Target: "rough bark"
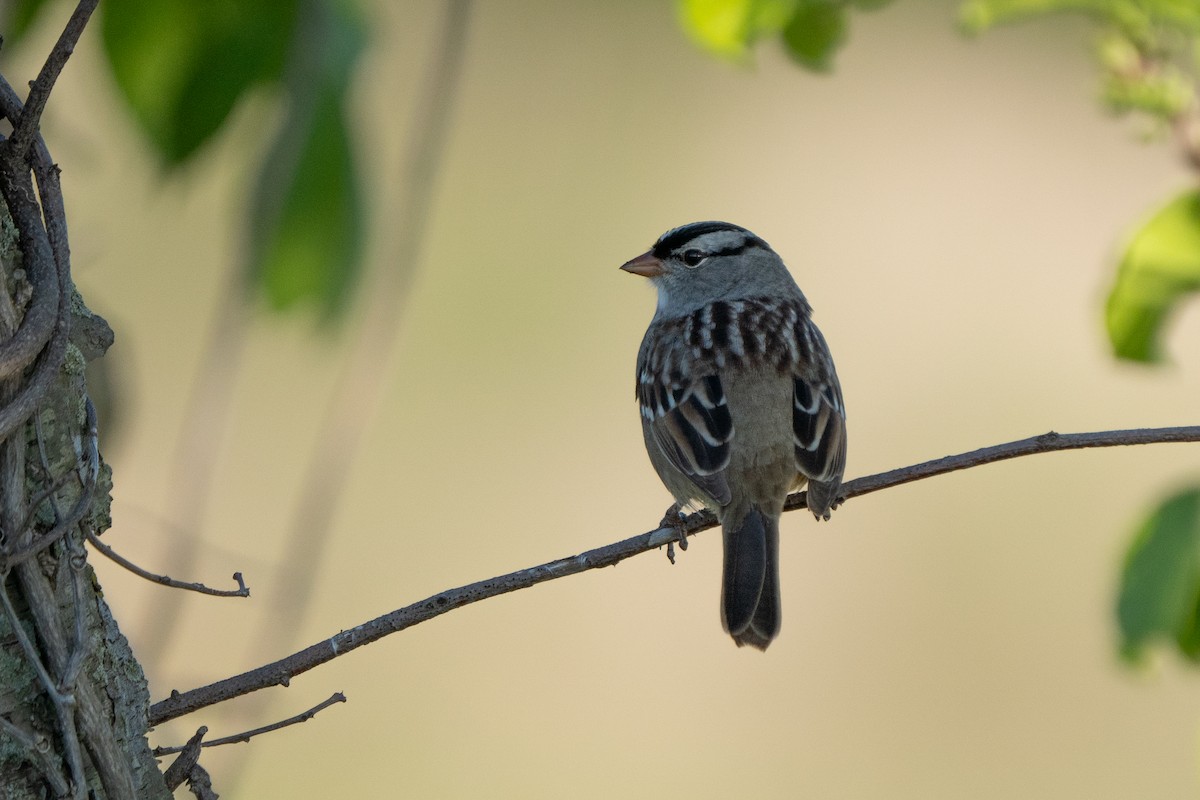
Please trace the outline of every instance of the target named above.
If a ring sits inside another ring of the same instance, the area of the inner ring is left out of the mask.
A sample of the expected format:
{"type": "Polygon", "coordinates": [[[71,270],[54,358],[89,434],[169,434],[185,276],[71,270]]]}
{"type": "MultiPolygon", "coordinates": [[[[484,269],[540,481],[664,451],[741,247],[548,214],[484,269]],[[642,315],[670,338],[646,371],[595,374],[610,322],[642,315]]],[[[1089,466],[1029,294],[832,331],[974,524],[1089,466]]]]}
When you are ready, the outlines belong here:
{"type": "MultiPolygon", "coordinates": [[[[63,241],[55,254],[65,307],[55,334],[65,333],[63,319],[69,320],[70,338],[54,378],[38,401],[36,411],[0,443],[0,580],[26,641],[12,627],[9,613],[0,607],[0,800],[54,797],[170,798],[147,741],[149,695],[144,674],[104,601],[82,541],[86,531],[103,532],[109,525],[111,471],[97,457],[86,398],[86,362],[101,356],[113,340],[108,324],[88,310],[70,282],[63,241]],[[58,539],[32,557],[21,557],[49,535],[58,539]]],[[[28,232],[18,236],[7,213],[2,213],[0,236],[0,346],[15,335],[36,293],[26,273],[28,232]]],[[[36,361],[0,381],[0,407],[17,395],[51,348],[48,343],[36,361]]]]}

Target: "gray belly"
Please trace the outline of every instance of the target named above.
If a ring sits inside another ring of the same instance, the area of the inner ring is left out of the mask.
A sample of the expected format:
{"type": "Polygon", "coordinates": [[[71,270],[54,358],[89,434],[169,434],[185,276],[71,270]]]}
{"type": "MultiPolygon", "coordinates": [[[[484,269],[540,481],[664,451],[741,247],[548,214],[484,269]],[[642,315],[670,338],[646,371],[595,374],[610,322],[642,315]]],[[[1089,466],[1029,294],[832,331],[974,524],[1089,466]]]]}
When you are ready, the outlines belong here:
{"type": "Polygon", "coordinates": [[[798,473],[795,463],[792,424],[793,394],[793,378],[789,375],[781,375],[772,368],[742,371],[736,380],[728,380],[723,383],[735,430],[727,475],[731,486],[740,484],[744,501],[762,509],[780,513],[787,494],[796,484],[798,473]]]}
{"type": "MultiPolygon", "coordinates": [[[[693,482],[688,476],[666,463],[654,463],[664,484],[676,499],[685,506],[706,506],[722,517],[728,511],[737,511],[739,517],[746,507],[752,505],[770,513],[779,514],[788,491],[800,486],[794,455],[792,426],[793,382],[790,375],[781,375],[773,368],[726,372],[722,383],[735,431],[730,448],[730,462],[723,473],[733,493],[731,508],[723,508],[693,482]]],[[[648,430],[644,430],[647,448],[658,448],[648,430]]]]}

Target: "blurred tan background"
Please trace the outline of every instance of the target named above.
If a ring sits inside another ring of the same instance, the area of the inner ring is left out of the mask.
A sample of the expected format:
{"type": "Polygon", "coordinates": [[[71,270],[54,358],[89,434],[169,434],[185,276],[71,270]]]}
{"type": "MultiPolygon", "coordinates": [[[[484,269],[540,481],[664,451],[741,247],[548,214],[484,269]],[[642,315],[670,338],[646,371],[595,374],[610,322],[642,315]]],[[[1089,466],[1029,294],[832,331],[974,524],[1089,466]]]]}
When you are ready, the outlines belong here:
{"type": "MultiPolygon", "coordinates": [[[[1099,313],[1121,231],[1191,180],[1167,145],[1141,146],[1132,126],[1107,119],[1095,103],[1087,27],[1065,20],[1002,30],[970,42],[953,30],[954,2],[909,2],[852,20],[851,38],[829,78],[805,73],[768,45],[752,70],[720,63],[685,41],[669,3],[478,2],[463,82],[427,245],[382,403],[339,509],[307,619],[276,618],[302,646],[442,590],[594,547],[653,527],[670,501],[644,456],[632,394],[634,352],[655,304],[650,286],[616,270],[668,228],[696,219],[723,218],[756,230],[784,256],[809,298],[836,357],[850,412],[849,478],[1035,433],[1194,423],[1200,379],[1200,315],[1190,308],[1169,344],[1177,363],[1154,371],[1119,365],[1108,355],[1099,313]]],[[[783,521],[784,632],[767,655],[737,649],[719,628],[719,535],[701,534],[673,568],[661,552],[468,607],[353,653],[274,691],[265,710],[237,700],[162,727],[153,744],[179,743],[203,723],[214,737],[293,715],[342,689],[350,700],[306,724],[204,755],[224,797],[490,797],[1151,798],[1197,794],[1200,680],[1172,657],[1139,672],[1116,662],[1111,610],[1120,553],[1138,519],[1164,492],[1199,474],[1200,449],[1178,445],[1049,455],[972,470],[850,501],[824,526],[799,513],[783,521]]],[[[225,273],[237,263],[241,209],[270,101],[247,107],[199,166],[166,181],[149,161],[103,70],[93,29],[68,68],[43,126],[65,175],[77,280],[89,303],[112,322],[121,419],[102,446],[115,471],[113,546],[152,569],[178,545],[167,480],[189,389],[225,273]]],[[[240,569],[254,592],[249,601],[188,597],[169,656],[146,666],[154,699],[277,659],[253,640],[286,576],[273,573],[299,481],[348,336],[265,315],[254,324],[197,560],[181,578],[219,584],[240,569]]],[[[400,154],[442,6],[435,2],[377,3],[370,13],[374,43],[355,103],[372,207],[371,269],[387,268],[402,220],[394,218],[400,154]]],[[[167,592],[92,556],[109,601],[136,649],[148,647],[146,621],[167,592]]],[[[17,63],[32,77],[61,13],[21,50],[17,63]]]]}

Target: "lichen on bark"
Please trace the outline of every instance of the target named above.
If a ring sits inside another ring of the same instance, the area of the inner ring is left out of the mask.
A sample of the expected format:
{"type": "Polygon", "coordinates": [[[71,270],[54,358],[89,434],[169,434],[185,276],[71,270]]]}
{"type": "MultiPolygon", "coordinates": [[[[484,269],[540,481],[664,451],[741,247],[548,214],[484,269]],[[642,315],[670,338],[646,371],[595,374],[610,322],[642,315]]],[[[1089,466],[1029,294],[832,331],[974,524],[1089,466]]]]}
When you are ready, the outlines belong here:
{"type": "MultiPolygon", "coordinates": [[[[1,577],[24,629],[37,648],[39,659],[56,679],[61,676],[64,651],[72,653],[80,646],[75,637],[77,618],[83,621],[85,659],[75,687],[77,725],[87,790],[96,798],[170,798],[147,741],[149,697],[145,675],[105,601],[83,545],[84,530],[99,533],[111,525],[111,470],[101,460],[89,502],[78,525],[71,526],[59,541],[1,577]]],[[[71,336],[61,368],[32,418],[1,444],[10,459],[19,452],[24,496],[33,506],[16,525],[10,512],[0,533],[0,558],[18,545],[48,534],[85,494],[81,454],[89,450],[85,367],[88,361],[101,357],[114,338],[105,320],[91,313],[68,280],[71,336]]],[[[0,724],[0,800],[53,797],[61,790],[61,780],[70,780],[62,727],[56,711],[4,613],[0,611],[0,714],[9,724],[0,724]]],[[[0,328],[7,335],[18,327],[29,298],[20,252],[4,204],[0,203],[0,328]]]]}

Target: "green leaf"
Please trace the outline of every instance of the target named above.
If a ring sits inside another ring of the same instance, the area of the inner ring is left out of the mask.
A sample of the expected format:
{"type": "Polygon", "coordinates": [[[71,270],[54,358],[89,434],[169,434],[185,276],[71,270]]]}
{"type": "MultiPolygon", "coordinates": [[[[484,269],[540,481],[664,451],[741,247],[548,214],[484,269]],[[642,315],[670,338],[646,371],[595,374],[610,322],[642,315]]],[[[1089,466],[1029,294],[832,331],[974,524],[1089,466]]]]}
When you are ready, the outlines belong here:
{"type": "Polygon", "coordinates": [[[1144,523],[1131,544],[1123,567],[1117,609],[1122,655],[1132,661],[1141,656],[1147,644],[1156,639],[1174,641],[1183,656],[1193,662],[1200,661],[1200,630],[1198,624],[1200,605],[1200,489],[1192,488],[1180,492],[1166,500],[1144,523]]]}
{"type": "Polygon", "coordinates": [[[760,37],[781,31],[791,17],[798,0],[680,0],[678,8],[682,26],[695,42],[717,55],[736,60],[743,60],[748,56],[750,48],[760,37]]]}
{"type": "Polygon", "coordinates": [[[679,0],[680,23],[693,40],[706,49],[720,56],[737,61],[747,60],[754,45],[762,38],[780,35],[787,50],[796,62],[814,71],[826,71],[831,68],[834,53],[847,37],[847,9],[853,8],[864,11],[873,11],[888,5],[892,0],[679,0]]]}
{"type": "Polygon", "coordinates": [[[1182,194],[1159,211],[1135,233],[1123,256],[1106,304],[1106,324],[1111,343],[1118,358],[1151,363],[1161,358],[1160,340],[1163,327],[1170,313],[1186,295],[1200,288],[1200,191],[1193,190],[1182,194]]]}
{"type": "Polygon", "coordinates": [[[832,66],[832,57],[837,48],[844,42],[846,35],[845,13],[840,6],[823,0],[805,0],[799,7],[783,31],[783,38],[790,54],[797,62],[815,71],[828,71],[832,66]]]}
{"type": "Polygon", "coordinates": [[[361,203],[346,108],[350,77],[364,46],[363,27],[347,6],[308,3],[297,32],[299,57],[290,65],[287,77],[288,114],[264,163],[254,203],[249,286],[263,294],[273,309],[289,309],[303,302],[312,302],[331,317],[343,308],[360,269],[362,232],[361,203]]]}
{"type": "Polygon", "coordinates": [[[240,98],[257,84],[279,80],[294,28],[298,0],[258,0],[254,3],[226,0],[104,0],[102,32],[105,50],[119,88],[134,112],[134,116],[166,164],[174,167],[187,159],[220,128],[240,98]]]}

